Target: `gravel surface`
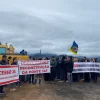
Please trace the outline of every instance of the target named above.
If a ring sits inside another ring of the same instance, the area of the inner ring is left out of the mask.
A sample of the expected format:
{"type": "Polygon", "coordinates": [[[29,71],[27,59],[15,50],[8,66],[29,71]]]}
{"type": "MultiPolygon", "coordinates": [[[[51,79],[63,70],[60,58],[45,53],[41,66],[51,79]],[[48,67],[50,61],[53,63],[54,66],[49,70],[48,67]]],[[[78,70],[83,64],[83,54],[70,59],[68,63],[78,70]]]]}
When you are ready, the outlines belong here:
{"type": "Polygon", "coordinates": [[[5,90],[7,93],[6,97],[1,97],[0,95],[0,100],[100,100],[100,83],[74,83],[71,85],[66,84],[68,83],[62,83],[56,82],[53,84],[48,84],[44,83],[40,85],[24,84],[23,83],[23,87],[19,87],[18,86],[17,91],[13,92],[9,92],[9,90],[7,86],[5,89],[5,90]]]}

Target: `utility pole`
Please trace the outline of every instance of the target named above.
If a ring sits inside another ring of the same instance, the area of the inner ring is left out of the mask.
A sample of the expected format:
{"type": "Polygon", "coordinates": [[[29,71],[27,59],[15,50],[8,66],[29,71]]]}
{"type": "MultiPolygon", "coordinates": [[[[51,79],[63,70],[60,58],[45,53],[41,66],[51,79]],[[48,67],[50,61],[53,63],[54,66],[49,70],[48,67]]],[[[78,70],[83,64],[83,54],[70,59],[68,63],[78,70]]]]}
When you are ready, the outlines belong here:
{"type": "Polygon", "coordinates": [[[41,48],[40,50],[40,56],[41,54],[41,48]]]}

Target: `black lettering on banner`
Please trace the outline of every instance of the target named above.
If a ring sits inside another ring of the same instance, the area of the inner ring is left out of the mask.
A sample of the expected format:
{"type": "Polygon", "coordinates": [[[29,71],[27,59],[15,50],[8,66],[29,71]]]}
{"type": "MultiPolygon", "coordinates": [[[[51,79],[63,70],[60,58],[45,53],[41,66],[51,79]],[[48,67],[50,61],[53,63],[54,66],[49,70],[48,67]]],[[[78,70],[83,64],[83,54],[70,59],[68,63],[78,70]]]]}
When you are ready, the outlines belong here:
{"type": "Polygon", "coordinates": [[[83,71],[83,69],[78,69],[78,71],[83,71]]]}
{"type": "Polygon", "coordinates": [[[92,64],[91,67],[94,67],[94,64],[92,64]]]}
{"type": "Polygon", "coordinates": [[[82,67],[82,65],[79,65],[79,67],[82,67]]]}

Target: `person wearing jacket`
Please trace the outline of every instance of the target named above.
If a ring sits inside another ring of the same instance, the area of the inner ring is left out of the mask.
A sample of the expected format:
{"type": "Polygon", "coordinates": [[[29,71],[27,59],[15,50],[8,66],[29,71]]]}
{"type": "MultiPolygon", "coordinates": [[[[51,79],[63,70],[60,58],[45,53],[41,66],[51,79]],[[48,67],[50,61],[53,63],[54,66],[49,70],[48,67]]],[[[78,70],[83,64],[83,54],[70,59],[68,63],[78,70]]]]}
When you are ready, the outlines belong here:
{"type": "MultiPolygon", "coordinates": [[[[0,60],[0,65],[6,65],[8,63],[6,62],[7,58],[6,55],[3,55],[2,58],[1,62],[0,60]]],[[[3,90],[3,86],[0,86],[0,95],[5,95],[6,94],[3,90]]]]}
{"type": "Polygon", "coordinates": [[[72,56],[68,57],[67,58],[67,63],[66,67],[67,73],[68,84],[72,84],[72,80],[73,82],[72,77],[72,73],[74,64],[72,58],[72,56]]]}
{"type": "MultiPolygon", "coordinates": [[[[42,80],[42,74],[40,72],[39,74],[35,74],[35,76],[34,74],[35,84],[41,84],[42,80]]],[[[41,59],[40,57],[38,60],[45,60],[45,58],[41,59]]]]}
{"type": "MultiPolygon", "coordinates": [[[[83,72],[79,73],[79,81],[80,83],[84,82],[85,78],[84,75],[85,77],[85,73],[81,73],[83,72]]],[[[80,62],[85,62],[86,58],[85,56],[84,58],[82,58],[80,62]]]]}
{"type": "MultiPolygon", "coordinates": [[[[11,83],[10,86],[10,91],[16,91],[16,87],[15,89],[16,85],[15,83],[11,83]]],[[[13,61],[11,65],[17,65],[17,58],[15,57],[14,56],[13,61]]]]}
{"type": "MultiPolygon", "coordinates": [[[[94,83],[98,82],[97,81],[98,76],[99,74],[95,72],[91,72],[90,75],[91,73],[91,78],[94,83]]],[[[97,62],[96,59],[92,58],[94,59],[91,59],[91,62],[97,62]]]]}
{"type": "MultiPolygon", "coordinates": [[[[49,83],[50,81],[50,73],[44,73],[44,79],[46,83],[49,83]]],[[[43,60],[49,60],[49,58],[47,57],[43,60]]]]}
{"type": "MultiPolygon", "coordinates": [[[[34,74],[30,74],[29,77],[29,82],[30,84],[34,84],[34,74]]],[[[30,60],[33,59],[31,60],[35,60],[35,58],[30,58],[30,60]]]]}
{"type": "Polygon", "coordinates": [[[63,82],[64,81],[65,73],[65,61],[66,57],[64,55],[61,60],[60,67],[60,81],[58,82],[63,82]]]}
{"type": "Polygon", "coordinates": [[[57,58],[57,62],[56,71],[56,79],[59,80],[60,80],[60,68],[61,58],[57,58]]]}
{"type": "Polygon", "coordinates": [[[53,83],[53,82],[56,77],[56,70],[57,62],[55,58],[53,57],[52,57],[50,62],[51,68],[51,73],[50,77],[51,75],[51,79],[52,83],[53,83]]]}
{"type": "MultiPolygon", "coordinates": [[[[79,73],[72,73],[73,78],[73,82],[78,82],[79,81],[78,77],[79,79],[79,73]]],[[[73,62],[79,62],[79,59],[75,57],[73,57],[73,62]]]]}
{"type": "MultiPolygon", "coordinates": [[[[90,82],[90,74],[91,73],[87,72],[85,73],[84,74],[84,81],[86,82],[90,82]]],[[[87,60],[86,58],[85,62],[89,62],[88,58],[87,60]]]]}

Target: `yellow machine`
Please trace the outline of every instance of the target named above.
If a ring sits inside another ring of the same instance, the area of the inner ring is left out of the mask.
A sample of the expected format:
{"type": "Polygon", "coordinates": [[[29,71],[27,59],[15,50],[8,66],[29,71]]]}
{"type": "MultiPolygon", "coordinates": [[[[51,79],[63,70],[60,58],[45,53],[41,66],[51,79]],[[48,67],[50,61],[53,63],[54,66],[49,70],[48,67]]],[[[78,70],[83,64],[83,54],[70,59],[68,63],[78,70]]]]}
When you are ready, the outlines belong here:
{"type": "Polygon", "coordinates": [[[30,59],[29,58],[28,55],[15,54],[14,51],[15,50],[13,46],[14,45],[9,45],[8,47],[7,43],[5,44],[1,44],[0,42],[0,60],[2,60],[2,55],[6,55],[8,59],[10,56],[13,60],[14,57],[17,57],[17,59],[26,60],[30,59]]]}

